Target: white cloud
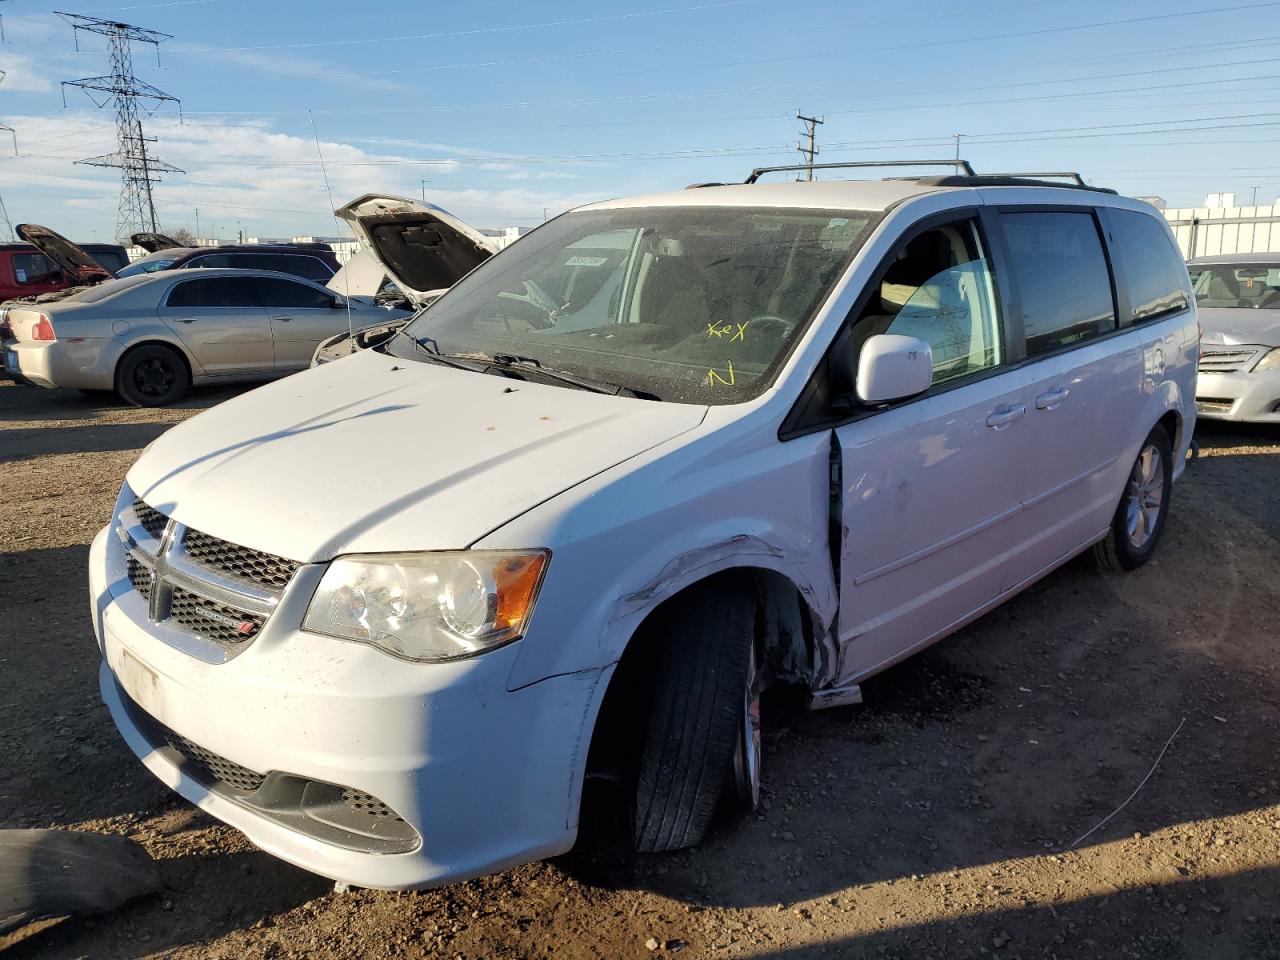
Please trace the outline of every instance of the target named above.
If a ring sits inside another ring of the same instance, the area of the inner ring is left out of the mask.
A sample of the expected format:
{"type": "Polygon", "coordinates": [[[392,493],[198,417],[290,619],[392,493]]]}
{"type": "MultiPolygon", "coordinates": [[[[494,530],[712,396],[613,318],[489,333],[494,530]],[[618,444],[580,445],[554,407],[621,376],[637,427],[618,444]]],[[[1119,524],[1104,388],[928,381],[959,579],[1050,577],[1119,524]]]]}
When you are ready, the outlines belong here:
{"type": "MultiPolygon", "coordinates": [[[[238,223],[246,232],[266,235],[331,234],[340,231],[331,214],[330,191],[336,205],[368,192],[417,197],[426,178],[429,199],[479,227],[539,222],[544,207],[554,214],[595,197],[536,186],[543,179],[561,179],[560,171],[524,170],[518,163],[470,156],[481,151],[442,148],[428,165],[419,155],[397,152],[375,152],[338,140],[321,140],[329,181],[327,188],[313,138],[276,132],[264,123],[231,123],[215,120],[181,123],[174,116],[149,119],[146,132],[157,139],[154,155],[185,170],[185,174],[166,174],[155,189],[155,203],[164,227],[193,226],[197,207],[204,231],[215,225],[220,236],[233,237],[238,223]],[[487,180],[496,184],[491,190],[480,185],[487,180]],[[510,179],[525,174],[518,187],[510,179]]],[[[120,176],[114,169],[74,165],[75,160],[114,150],[114,126],[108,114],[82,111],[49,117],[8,117],[8,121],[19,133],[20,157],[0,159],[5,200],[14,222],[49,220],[54,229],[65,229],[68,215],[77,218],[74,233],[106,235],[113,231],[120,176]]]]}
{"type": "Polygon", "coordinates": [[[37,68],[32,57],[0,49],[0,71],[4,72],[3,80],[0,84],[0,91],[9,93],[16,92],[47,92],[53,89],[54,83],[37,68]]]}

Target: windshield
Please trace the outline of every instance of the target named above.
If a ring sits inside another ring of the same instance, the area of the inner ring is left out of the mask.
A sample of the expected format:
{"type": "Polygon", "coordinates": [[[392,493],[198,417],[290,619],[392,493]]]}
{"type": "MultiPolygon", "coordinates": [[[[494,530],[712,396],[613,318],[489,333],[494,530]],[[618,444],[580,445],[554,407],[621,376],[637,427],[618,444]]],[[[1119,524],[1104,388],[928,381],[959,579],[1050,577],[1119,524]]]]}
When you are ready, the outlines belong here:
{"type": "Polygon", "coordinates": [[[711,404],[736,403],[762,393],[867,233],[875,214],[832,210],[723,207],[658,207],[577,212],[558,217],[483,264],[407,325],[406,335],[389,343],[387,351],[406,359],[425,360],[414,340],[431,351],[449,355],[519,356],[526,364],[608,382],[665,400],[711,404]]]}
{"type": "Polygon", "coordinates": [[[1280,309],[1280,266],[1235,264],[1220,264],[1209,266],[1190,265],[1189,270],[1197,306],[1215,308],[1243,308],[1280,309]]]}
{"type": "Polygon", "coordinates": [[[117,277],[126,277],[155,272],[169,268],[176,260],[171,256],[167,257],[151,255],[138,260],[117,272],[117,277]]]}

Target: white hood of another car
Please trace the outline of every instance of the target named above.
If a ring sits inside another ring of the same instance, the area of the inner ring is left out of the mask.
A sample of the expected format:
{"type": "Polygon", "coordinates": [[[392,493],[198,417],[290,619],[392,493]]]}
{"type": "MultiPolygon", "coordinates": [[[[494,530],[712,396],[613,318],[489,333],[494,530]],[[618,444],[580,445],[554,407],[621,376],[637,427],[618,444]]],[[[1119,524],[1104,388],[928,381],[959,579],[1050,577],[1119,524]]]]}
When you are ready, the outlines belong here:
{"type": "Polygon", "coordinates": [[[334,212],[349,224],[365,250],[379,262],[391,278],[410,300],[420,305],[429,295],[450,287],[473,268],[494,254],[496,247],[490,239],[439,207],[405,198],[364,195],[334,212]]]}
{"type": "Polygon", "coordinates": [[[1212,308],[1202,307],[1197,310],[1197,317],[1204,331],[1203,343],[1210,345],[1217,344],[1234,345],[1249,344],[1275,347],[1280,346],[1280,309],[1228,308],[1212,308]]]}
{"type": "Polygon", "coordinates": [[[229,400],[172,428],[151,445],[127,475],[134,494],[192,528],[232,542],[304,562],[326,560],[343,553],[460,549],[577,483],[699,425],[706,407],[636,400],[458,370],[364,351],[340,363],[323,365],[229,400]]]}

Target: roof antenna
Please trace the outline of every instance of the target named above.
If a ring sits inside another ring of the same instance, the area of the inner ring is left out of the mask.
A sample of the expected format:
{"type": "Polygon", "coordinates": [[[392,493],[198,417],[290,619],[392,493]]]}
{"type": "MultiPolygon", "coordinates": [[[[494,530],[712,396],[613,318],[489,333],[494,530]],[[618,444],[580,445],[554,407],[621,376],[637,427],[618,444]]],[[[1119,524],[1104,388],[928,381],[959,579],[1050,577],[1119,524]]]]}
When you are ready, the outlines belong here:
{"type": "MultiPolygon", "coordinates": [[[[311,124],[323,179],[331,211],[336,225],[341,226],[341,222],[337,215],[317,128],[312,111],[308,108],[308,116],[311,124]]],[[[350,277],[345,271],[345,262],[342,266],[344,273],[343,282],[344,288],[343,292],[347,310],[349,340],[354,341],[353,318],[349,289],[350,277]]],[[[354,352],[354,342],[352,348],[354,352]]]]}

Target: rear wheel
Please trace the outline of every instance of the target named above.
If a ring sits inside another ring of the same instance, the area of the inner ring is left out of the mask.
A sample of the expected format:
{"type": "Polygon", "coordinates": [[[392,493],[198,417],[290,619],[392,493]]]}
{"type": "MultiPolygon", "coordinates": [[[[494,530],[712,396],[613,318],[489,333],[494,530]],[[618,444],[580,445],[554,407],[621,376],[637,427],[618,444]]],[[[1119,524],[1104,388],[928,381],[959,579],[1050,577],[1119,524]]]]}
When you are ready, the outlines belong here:
{"type": "Polygon", "coordinates": [[[184,359],[173,348],[160,345],[145,345],[128,352],[118,365],[116,377],[116,392],[126,401],[137,406],[164,406],[177,402],[185,393],[190,383],[190,377],[184,359]]]}
{"type": "Polygon", "coordinates": [[[652,708],[646,722],[632,811],[632,830],[635,847],[639,852],[658,852],[694,846],[704,838],[723,799],[749,809],[754,806],[759,790],[760,751],[759,698],[756,664],[756,596],[749,579],[725,577],[704,591],[677,598],[659,612],[648,640],[661,644],[652,708]]]}
{"type": "Polygon", "coordinates": [[[1157,425],[1146,438],[1132,469],[1107,537],[1094,547],[1095,559],[1102,568],[1115,571],[1135,569],[1147,562],[1154,553],[1164,529],[1172,492],[1172,454],[1170,438],[1163,426],[1157,425]]]}

